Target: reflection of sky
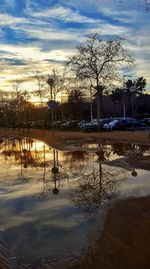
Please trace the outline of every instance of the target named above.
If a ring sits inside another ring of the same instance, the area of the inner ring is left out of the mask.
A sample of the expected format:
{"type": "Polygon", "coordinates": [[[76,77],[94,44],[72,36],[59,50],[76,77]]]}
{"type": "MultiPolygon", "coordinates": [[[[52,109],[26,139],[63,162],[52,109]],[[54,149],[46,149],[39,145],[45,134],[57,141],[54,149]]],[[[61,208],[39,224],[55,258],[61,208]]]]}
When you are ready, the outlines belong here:
{"type": "MultiPolygon", "coordinates": [[[[0,155],[1,167],[3,167],[0,172],[0,198],[1,202],[0,221],[0,230],[4,231],[11,251],[16,255],[28,255],[28,259],[38,259],[46,257],[61,258],[78,252],[86,244],[91,223],[89,218],[86,219],[85,216],[81,210],[74,206],[70,199],[70,188],[74,187],[77,178],[65,178],[65,173],[60,165],[60,170],[64,178],[63,187],[57,197],[52,194],[52,190],[54,187],[53,177],[51,170],[54,162],[53,157],[53,149],[49,149],[43,142],[34,141],[30,147],[31,154],[34,160],[33,164],[28,164],[28,168],[24,168],[24,149],[29,149],[29,148],[25,140],[22,144],[21,152],[17,139],[15,149],[12,146],[10,141],[7,141],[1,145],[0,155]],[[20,158],[15,159],[16,152],[19,152],[20,156],[22,156],[22,162],[20,158]],[[44,171],[44,149],[45,151],[45,163],[47,164],[44,171]],[[69,180],[73,182],[68,185],[69,180]]],[[[59,152],[59,161],[61,162],[63,158],[63,152],[59,152]]],[[[62,185],[58,181],[58,186],[62,185]]],[[[63,163],[67,166],[66,162],[63,163]]]]}
{"type": "Polygon", "coordinates": [[[122,183],[120,187],[120,190],[119,195],[121,198],[132,197],[139,197],[146,196],[150,195],[150,172],[148,171],[138,169],[137,171],[138,173],[137,177],[134,178],[130,176],[130,178],[122,183]]]}
{"type": "MultiPolygon", "coordinates": [[[[59,167],[60,172],[55,186],[60,190],[59,195],[56,196],[52,194],[54,183],[53,177],[51,170],[54,164],[54,149],[50,148],[42,142],[32,140],[32,144],[24,138],[20,145],[16,138],[15,142],[10,140],[2,143],[0,149],[0,159],[1,163],[0,180],[0,201],[1,205],[0,216],[0,228],[5,234],[11,253],[16,256],[16,259],[22,255],[29,259],[25,262],[31,262],[37,259],[48,258],[62,258],[76,254],[85,246],[91,233],[94,222],[92,222],[93,218],[86,214],[82,208],[76,206],[71,199],[71,192],[76,189],[80,180],[84,181],[83,174],[87,175],[99,166],[102,150],[104,150],[104,156],[108,164],[115,159],[118,160],[125,148],[119,152],[120,156],[116,154],[116,149],[111,150],[111,145],[99,146],[92,145],[82,149],[81,151],[71,152],[58,151],[58,163],[56,159],[55,162],[59,167]],[[24,149],[28,150],[32,158],[32,162],[25,158],[26,151],[24,149]],[[27,165],[27,168],[24,168],[24,161],[27,165]],[[44,166],[44,159],[46,165],[44,166]]],[[[128,190],[140,188],[144,177],[144,186],[148,186],[149,182],[145,181],[150,172],[138,172],[140,176],[135,179],[131,178],[123,183],[121,191],[127,195],[132,193],[128,190]]],[[[112,170],[103,164],[103,172],[108,176],[115,170],[115,176],[121,171],[121,176],[126,174],[123,169],[113,167],[112,170]]],[[[55,157],[57,156],[55,150],[55,157]]]]}
{"type": "Polygon", "coordinates": [[[69,197],[69,188],[67,192],[65,189],[61,191],[60,195],[56,197],[52,195],[52,191],[50,190],[45,198],[42,197],[42,182],[33,177],[29,181],[17,182],[6,186],[1,184],[1,200],[0,223],[0,229],[6,232],[9,237],[8,242],[13,251],[19,251],[19,243],[22,237],[24,237],[22,244],[25,244],[23,251],[26,251],[27,244],[30,250],[29,253],[29,258],[41,255],[45,257],[53,255],[61,258],[66,255],[67,250],[71,252],[77,251],[80,247],[82,248],[86,241],[87,232],[89,228],[90,223],[88,223],[81,212],[71,204],[69,197]],[[32,228],[36,234],[37,232],[39,242],[37,243],[32,232],[32,228]],[[36,242],[36,254],[33,247],[36,242]],[[80,245],[78,241],[78,235],[80,235],[80,245]],[[28,234],[30,234],[30,238],[28,240],[28,234]],[[12,241],[12,236],[16,238],[12,241]],[[86,226],[86,232],[84,230],[86,226]],[[42,252],[44,247],[44,253],[42,252]]]}

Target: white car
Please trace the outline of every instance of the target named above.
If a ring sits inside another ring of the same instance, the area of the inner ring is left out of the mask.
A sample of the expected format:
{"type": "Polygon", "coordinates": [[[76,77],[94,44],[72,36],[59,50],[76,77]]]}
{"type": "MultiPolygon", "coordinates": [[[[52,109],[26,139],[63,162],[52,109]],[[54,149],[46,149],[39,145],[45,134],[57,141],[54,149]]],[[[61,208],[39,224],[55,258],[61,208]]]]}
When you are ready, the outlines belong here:
{"type": "Polygon", "coordinates": [[[118,121],[117,119],[115,120],[113,120],[109,123],[108,124],[104,124],[103,128],[106,130],[112,130],[115,126],[118,121]]]}
{"type": "Polygon", "coordinates": [[[98,125],[98,120],[96,119],[91,120],[93,121],[86,121],[82,123],[79,125],[78,125],[80,129],[86,130],[91,129],[97,129],[98,125]]]}

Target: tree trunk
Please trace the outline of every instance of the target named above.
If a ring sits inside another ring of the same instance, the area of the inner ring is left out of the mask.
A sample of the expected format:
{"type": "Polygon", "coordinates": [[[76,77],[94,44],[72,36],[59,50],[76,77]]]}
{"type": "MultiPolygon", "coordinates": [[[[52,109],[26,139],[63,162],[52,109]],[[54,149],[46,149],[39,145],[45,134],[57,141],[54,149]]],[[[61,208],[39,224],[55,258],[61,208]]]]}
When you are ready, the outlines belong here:
{"type": "Polygon", "coordinates": [[[97,86],[96,84],[97,96],[97,115],[98,125],[98,129],[100,129],[100,123],[101,109],[101,103],[100,105],[101,97],[100,87],[99,83],[98,78],[97,76],[96,82],[97,86]]]}
{"type": "Polygon", "coordinates": [[[98,88],[97,91],[97,115],[98,125],[98,129],[100,129],[100,92],[98,88]]]}
{"type": "Polygon", "coordinates": [[[92,100],[90,100],[90,114],[91,122],[93,119],[93,107],[92,100]]]}

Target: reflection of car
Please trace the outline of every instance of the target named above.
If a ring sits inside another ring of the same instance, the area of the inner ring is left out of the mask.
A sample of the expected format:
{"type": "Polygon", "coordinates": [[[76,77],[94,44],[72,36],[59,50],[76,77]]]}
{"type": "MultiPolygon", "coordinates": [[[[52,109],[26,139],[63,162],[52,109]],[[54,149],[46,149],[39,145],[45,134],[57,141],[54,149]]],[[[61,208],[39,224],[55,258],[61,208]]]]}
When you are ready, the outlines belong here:
{"type": "Polygon", "coordinates": [[[135,119],[131,118],[125,118],[121,119],[118,119],[114,120],[108,124],[106,124],[104,125],[104,129],[111,130],[124,130],[133,128],[137,128],[138,126],[138,128],[145,127],[145,124],[140,120],[135,119]]]}

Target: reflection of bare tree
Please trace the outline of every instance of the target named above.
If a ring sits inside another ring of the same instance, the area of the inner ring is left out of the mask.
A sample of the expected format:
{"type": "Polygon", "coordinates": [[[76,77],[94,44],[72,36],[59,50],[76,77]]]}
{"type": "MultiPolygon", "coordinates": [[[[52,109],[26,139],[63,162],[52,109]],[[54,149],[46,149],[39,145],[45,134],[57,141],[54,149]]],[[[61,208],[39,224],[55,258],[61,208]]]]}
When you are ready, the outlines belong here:
{"type": "Polygon", "coordinates": [[[77,151],[65,152],[64,155],[65,156],[67,161],[69,160],[71,163],[78,162],[82,162],[88,157],[88,153],[85,151],[78,151],[80,150],[77,151]]]}
{"type": "Polygon", "coordinates": [[[19,149],[20,157],[19,155],[21,162],[20,161],[20,166],[21,170],[20,168],[20,173],[19,178],[23,179],[23,173],[22,160],[22,154],[21,156],[22,152],[22,147],[21,138],[19,141],[19,149]]]}
{"type": "Polygon", "coordinates": [[[137,146],[138,148],[138,152],[139,150],[142,155],[147,151],[150,150],[150,145],[139,145],[137,146]]]}
{"type": "Polygon", "coordinates": [[[41,155],[42,155],[40,151],[36,149],[36,141],[33,140],[33,139],[17,137],[15,137],[13,138],[5,139],[3,145],[1,145],[1,152],[5,157],[5,159],[8,159],[14,157],[14,160],[16,163],[23,164],[24,168],[27,168],[28,165],[33,166],[42,166],[42,164],[43,164],[41,155]],[[35,149],[33,148],[33,144],[35,144],[35,149]]]}
{"type": "Polygon", "coordinates": [[[96,154],[98,157],[97,161],[106,161],[105,152],[102,150],[98,150],[96,153],[96,154]]]}
{"type": "Polygon", "coordinates": [[[106,147],[105,149],[103,144],[98,144],[98,148],[96,152],[95,153],[98,157],[97,161],[99,162],[103,162],[108,160],[110,156],[111,152],[111,150],[107,151],[109,150],[106,150],[106,147]]]}
{"type": "Polygon", "coordinates": [[[142,155],[147,151],[150,150],[150,146],[148,145],[142,145],[138,144],[140,145],[125,143],[115,143],[111,145],[112,150],[113,154],[117,154],[119,156],[127,156],[129,154],[136,155],[134,156],[139,155],[143,156],[142,155]]]}
{"type": "Polygon", "coordinates": [[[124,156],[126,155],[128,151],[134,151],[135,149],[135,144],[121,143],[117,142],[119,143],[116,143],[112,144],[111,148],[112,147],[113,154],[115,154],[119,156],[124,156]]]}
{"type": "Polygon", "coordinates": [[[72,177],[78,176],[79,172],[80,171],[84,169],[85,162],[87,166],[87,162],[89,159],[90,155],[89,153],[85,151],[78,150],[76,151],[66,152],[64,153],[65,161],[66,162],[68,167],[65,171],[66,173],[66,177],[68,173],[72,177]],[[68,165],[69,163],[69,167],[68,165]]]}
{"type": "Polygon", "coordinates": [[[85,175],[82,175],[82,179],[81,177],[78,182],[78,187],[73,191],[72,196],[73,202],[78,206],[83,208],[87,211],[93,213],[95,212],[96,208],[97,208],[101,205],[102,201],[106,199],[110,199],[114,194],[114,192],[116,189],[120,181],[124,179],[126,177],[125,170],[123,169],[116,169],[108,167],[102,167],[102,163],[99,163],[99,167],[98,170],[93,170],[92,172],[85,175]]]}
{"type": "Polygon", "coordinates": [[[60,185],[59,182],[58,177],[60,178],[59,166],[58,155],[58,150],[53,149],[53,157],[51,171],[51,178],[47,179],[46,176],[46,158],[45,145],[44,143],[43,150],[43,179],[42,177],[43,185],[43,189],[41,194],[40,197],[44,198],[48,195],[50,190],[52,189],[52,193],[55,195],[59,194],[59,189],[60,185]]]}
{"type": "Polygon", "coordinates": [[[43,146],[43,179],[42,177],[43,184],[43,188],[41,197],[46,197],[47,196],[49,187],[48,186],[48,180],[46,178],[46,158],[45,143],[43,146]]]}

